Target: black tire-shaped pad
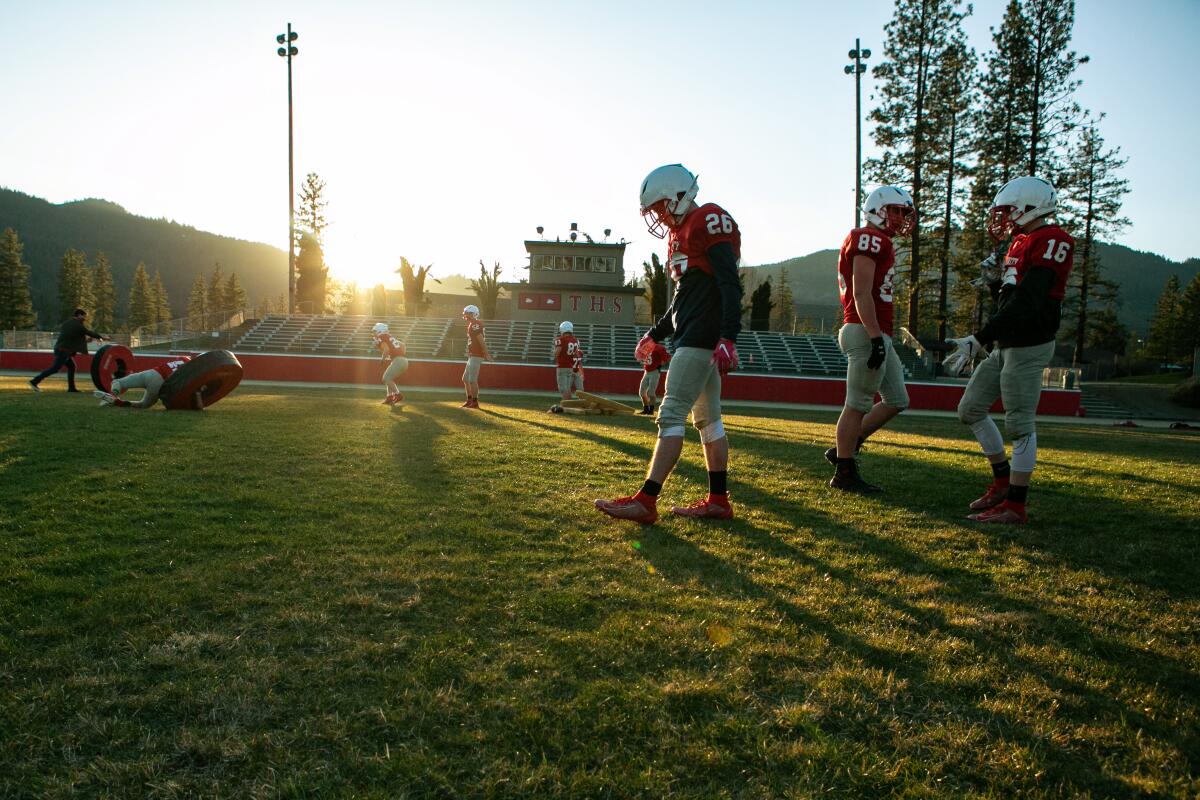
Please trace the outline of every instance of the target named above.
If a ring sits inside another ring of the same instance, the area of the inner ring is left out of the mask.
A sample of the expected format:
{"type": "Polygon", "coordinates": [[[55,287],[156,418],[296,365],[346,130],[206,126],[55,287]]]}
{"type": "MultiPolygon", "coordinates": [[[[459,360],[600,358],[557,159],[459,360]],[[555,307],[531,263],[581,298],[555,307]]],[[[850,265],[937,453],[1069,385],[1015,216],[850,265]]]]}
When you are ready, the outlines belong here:
{"type": "Polygon", "coordinates": [[[133,354],[128,347],[118,344],[109,344],[101,347],[93,354],[90,371],[93,382],[97,389],[106,392],[110,392],[112,380],[122,378],[131,373],[133,364],[133,354]]]}
{"type": "Polygon", "coordinates": [[[205,352],[179,367],[163,384],[159,393],[159,398],[168,410],[199,410],[215,403],[234,389],[240,382],[243,376],[243,367],[231,352],[223,350],[205,352]]]}

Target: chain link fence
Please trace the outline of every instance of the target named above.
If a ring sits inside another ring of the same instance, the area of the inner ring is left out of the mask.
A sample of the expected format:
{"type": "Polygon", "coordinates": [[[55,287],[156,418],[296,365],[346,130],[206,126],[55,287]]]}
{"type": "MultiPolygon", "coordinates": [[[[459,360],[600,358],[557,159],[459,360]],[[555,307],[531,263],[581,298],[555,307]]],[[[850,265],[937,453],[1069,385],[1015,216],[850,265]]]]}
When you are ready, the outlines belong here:
{"type": "MultiPolygon", "coordinates": [[[[156,327],[147,326],[128,332],[116,332],[98,331],[116,343],[126,345],[132,349],[155,350],[175,350],[182,349],[197,350],[228,349],[240,334],[247,318],[246,310],[212,312],[198,319],[189,317],[175,319],[156,327]]],[[[58,337],[58,331],[13,330],[0,330],[0,349],[21,350],[52,350],[58,337]]]]}

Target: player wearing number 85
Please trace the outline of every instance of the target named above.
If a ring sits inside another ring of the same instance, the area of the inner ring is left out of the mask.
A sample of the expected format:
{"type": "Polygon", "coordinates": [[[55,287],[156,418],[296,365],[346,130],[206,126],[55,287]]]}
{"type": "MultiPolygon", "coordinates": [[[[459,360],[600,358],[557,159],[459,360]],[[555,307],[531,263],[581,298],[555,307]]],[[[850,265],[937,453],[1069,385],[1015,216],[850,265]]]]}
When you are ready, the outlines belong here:
{"type": "Polygon", "coordinates": [[[669,272],[677,287],[668,309],[635,348],[635,359],[645,362],[658,342],[673,337],[676,352],[668,367],[665,395],[657,417],[658,438],[646,479],[640,491],[631,496],[594,502],[598,509],[611,516],[648,524],[657,520],[657,495],[681,456],[688,412],[703,444],[709,479],[709,495],[695,503],[671,509],[676,515],[724,519],[733,516],[727,490],[728,441],[722,424],[720,397],[722,377],[738,365],[735,340],[740,330],[742,292],[737,273],[741,237],[737,224],[725,210],[713,203],[699,205],[694,201],[698,190],[696,177],[681,165],[673,164],[654,169],[642,183],[638,199],[650,232],[661,238],[668,234],[669,272]]]}
{"type": "Polygon", "coordinates": [[[1028,176],[1009,181],[996,196],[990,212],[988,231],[999,242],[1015,232],[999,276],[988,284],[998,308],[983,328],[969,336],[951,340],[958,348],[944,362],[951,375],[960,372],[986,344],[997,342],[990,355],[974,371],[958,407],[959,420],[970,426],[992,466],[994,480],[982,496],[970,504],[972,520],[991,523],[1023,524],[1026,520],[1025,502],[1036,459],[1035,417],[1041,390],[1043,371],[1051,359],[1061,315],[1061,306],[1073,261],[1074,239],[1048,218],[1056,211],[1056,189],[1044,179],[1028,176]],[[987,412],[998,397],[1004,402],[1006,429],[1012,443],[1012,463],[1007,460],[1003,438],[987,412]]]}
{"type": "Polygon", "coordinates": [[[867,225],[850,231],[841,248],[838,263],[838,283],[845,321],[839,332],[838,343],[848,362],[845,403],[836,427],[836,445],[824,454],[836,469],[829,486],[843,491],[874,492],[880,488],[864,481],[858,471],[856,455],[864,440],[906,408],[909,401],[903,378],[903,367],[892,345],[893,323],[893,288],[895,253],[891,237],[909,234],[916,222],[916,212],[912,198],[905,189],[882,185],[866,198],[863,209],[867,225]],[[881,402],[873,403],[876,393],[881,395],[881,402]]]}

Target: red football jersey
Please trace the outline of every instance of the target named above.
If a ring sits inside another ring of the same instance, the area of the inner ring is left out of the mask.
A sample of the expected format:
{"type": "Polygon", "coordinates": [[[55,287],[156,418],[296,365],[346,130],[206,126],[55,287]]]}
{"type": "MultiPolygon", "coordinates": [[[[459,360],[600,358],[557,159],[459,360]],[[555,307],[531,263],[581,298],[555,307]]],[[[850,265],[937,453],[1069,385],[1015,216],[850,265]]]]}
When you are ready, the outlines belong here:
{"type": "Polygon", "coordinates": [[[179,367],[191,360],[188,356],[180,356],[164,364],[154,367],[154,370],[165,380],[171,376],[179,367]]]}
{"type": "Polygon", "coordinates": [[[856,256],[865,256],[875,263],[872,291],[877,321],[882,332],[890,336],[893,332],[894,309],[893,304],[893,288],[895,251],[890,237],[882,230],[870,227],[855,228],[849,233],[840,250],[838,262],[838,282],[845,323],[862,323],[857,311],[851,286],[853,273],[853,261],[856,256]]]}
{"type": "Polygon", "coordinates": [[[555,338],[554,343],[555,348],[559,350],[556,360],[556,367],[561,368],[576,368],[582,360],[582,352],[576,337],[569,333],[564,333],[555,338]]]}
{"type": "Polygon", "coordinates": [[[643,363],[644,371],[648,372],[661,369],[661,367],[670,361],[670,355],[666,348],[660,344],[656,344],[648,358],[643,363]]]}
{"type": "Polygon", "coordinates": [[[713,246],[722,242],[729,242],[733,248],[735,260],[740,260],[740,231],[735,220],[717,204],[709,203],[692,210],[677,229],[671,231],[668,241],[668,270],[671,277],[678,281],[688,269],[699,269],[711,275],[713,271],[706,252],[713,246]]]}
{"type": "Polygon", "coordinates": [[[394,358],[406,356],[406,347],[404,343],[397,339],[389,332],[385,332],[374,335],[374,342],[377,349],[380,349],[381,354],[385,354],[394,358]]]}
{"type": "Polygon", "coordinates": [[[483,341],[484,325],[478,320],[467,320],[467,324],[468,346],[467,351],[469,356],[485,357],[485,353],[483,341]]]}
{"type": "Polygon", "coordinates": [[[1028,234],[1018,234],[1010,245],[1006,255],[1002,284],[1018,285],[1023,280],[1028,269],[1035,266],[1049,268],[1055,273],[1056,279],[1049,296],[1060,301],[1064,298],[1067,281],[1073,264],[1074,239],[1057,225],[1045,225],[1028,234]]]}

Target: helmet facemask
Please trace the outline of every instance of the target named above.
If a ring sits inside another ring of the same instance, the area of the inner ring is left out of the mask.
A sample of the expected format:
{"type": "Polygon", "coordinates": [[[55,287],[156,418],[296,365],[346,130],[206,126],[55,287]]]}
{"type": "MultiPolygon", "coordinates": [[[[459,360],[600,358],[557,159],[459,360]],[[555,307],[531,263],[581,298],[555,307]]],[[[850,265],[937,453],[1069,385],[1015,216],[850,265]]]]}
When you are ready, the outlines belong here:
{"type": "Polygon", "coordinates": [[[916,221],[915,209],[910,206],[892,204],[882,208],[884,221],[883,229],[891,236],[905,236],[911,233],[915,227],[916,221]]]}
{"type": "Polygon", "coordinates": [[[1014,218],[1017,212],[1015,206],[996,206],[991,209],[987,229],[993,240],[999,242],[1010,237],[1015,226],[1014,218]]]}

